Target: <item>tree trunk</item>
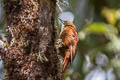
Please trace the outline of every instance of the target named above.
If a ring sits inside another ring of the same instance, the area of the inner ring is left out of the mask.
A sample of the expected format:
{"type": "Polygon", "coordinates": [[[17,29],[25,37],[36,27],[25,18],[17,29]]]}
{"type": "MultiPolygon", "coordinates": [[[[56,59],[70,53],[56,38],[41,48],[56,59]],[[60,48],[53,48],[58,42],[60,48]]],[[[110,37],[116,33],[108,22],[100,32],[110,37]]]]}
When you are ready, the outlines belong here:
{"type": "Polygon", "coordinates": [[[7,37],[9,45],[5,46],[4,50],[1,55],[4,63],[4,67],[6,71],[6,75],[9,80],[62,80],[63,78],[62,74],[60,70],[60,62],[57,55],[58,55],[55,47],[56,31],[55,26],[55,22],[56,4],[56,0],[3,0],[6,17],[7,35],[7,37]]]}

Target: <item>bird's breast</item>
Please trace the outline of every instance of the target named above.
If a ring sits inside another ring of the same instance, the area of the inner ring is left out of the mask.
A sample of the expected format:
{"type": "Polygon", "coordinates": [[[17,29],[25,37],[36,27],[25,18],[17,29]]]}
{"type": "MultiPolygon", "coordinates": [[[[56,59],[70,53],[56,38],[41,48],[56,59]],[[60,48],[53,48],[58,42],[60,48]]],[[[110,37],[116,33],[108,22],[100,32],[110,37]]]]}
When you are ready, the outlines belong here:
{"type": "Polygon", "coordinates": [[[65,27],[62,32],[60,36],[63,42],[64,46],[68,46],[68,47],[73,44],[75,35],[74,34],[73,30],[69,27],[65,27]]]}

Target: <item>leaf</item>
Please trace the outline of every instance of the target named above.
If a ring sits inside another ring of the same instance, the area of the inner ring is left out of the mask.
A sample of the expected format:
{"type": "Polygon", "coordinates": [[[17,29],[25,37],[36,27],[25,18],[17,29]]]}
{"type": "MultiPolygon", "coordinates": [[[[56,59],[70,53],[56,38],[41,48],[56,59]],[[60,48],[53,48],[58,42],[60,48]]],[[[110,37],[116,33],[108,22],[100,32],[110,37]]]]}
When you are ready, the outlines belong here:
{"type": "Polygon", "coordinates": [[[112,37],[110,42],[108,43],[106,47],[108,51],[110,51],[116,53],[120,53],[120,38],[116,36],[115,36],[113,37],[112,37]],[[111,45],[112,45],[112,46],[111,47],[111,45]]]}
{"type": "Polygon", "coordinates": [[[92,23],[85,26],[84,32],[87,33],[94,33],[103,34],[109,31],[106,24],[98,22],[94,23],[92,23]]]}
{"type": "Polygon", "coordinates": [[[116,10],[112,9],[104,8],[102,11],[102,16],[105,17],[105,18],[109,24],[115,25],[117,21],[116,12],[116,10]]]}
{"type": "Polygon", "coordinates": [[[80,40],[84,40],[86,37],[88,35],[92,33],[101,35],[105,35],[106,37],[106,38],[110,39],[113,37],[111,36],[116,36],[118,34],[118,30],[114,27],[111,26],[113,25],[109,25],[101,22],[96,22],[89,24],[85,25],[84,29],[82,30],[78,33],[80,40]]]}

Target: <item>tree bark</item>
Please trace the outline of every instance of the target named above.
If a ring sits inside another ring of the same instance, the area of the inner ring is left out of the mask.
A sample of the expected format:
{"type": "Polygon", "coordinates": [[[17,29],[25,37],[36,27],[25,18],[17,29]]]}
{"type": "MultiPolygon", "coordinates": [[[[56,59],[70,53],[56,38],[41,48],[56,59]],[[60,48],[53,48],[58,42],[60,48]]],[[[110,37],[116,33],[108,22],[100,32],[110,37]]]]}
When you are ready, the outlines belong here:
{"type": "Polygon", "coordinates": [[[55,47],[56,31],[55,26],[55,22],[56,4],[56,0],[3,0],[6,17],[7,35],[7,37],[9,45],[7,45],[4,49],[4,50],[1,55],[4,63],[4,67],[6,71],[6,75],[9,80],[62,80],[63,78],[60,68],[60,62],[57,55],[57,51],[55,47]]]}

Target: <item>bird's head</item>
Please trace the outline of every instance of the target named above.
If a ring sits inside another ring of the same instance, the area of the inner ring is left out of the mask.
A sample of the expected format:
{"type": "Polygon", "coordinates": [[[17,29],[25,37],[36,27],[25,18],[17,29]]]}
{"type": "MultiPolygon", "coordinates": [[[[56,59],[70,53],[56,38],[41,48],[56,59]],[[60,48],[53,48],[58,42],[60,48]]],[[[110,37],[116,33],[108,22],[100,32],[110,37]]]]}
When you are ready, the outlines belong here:
{"type": "Polygon", "coordinates": [[[76,30],[75,24],[74,26],[73,22],[69,21],[65,21],[61,19],[59,19],[62,23],[64,26],[65,27],[69,26],[70,27],[74,27],[76,30]]]}

